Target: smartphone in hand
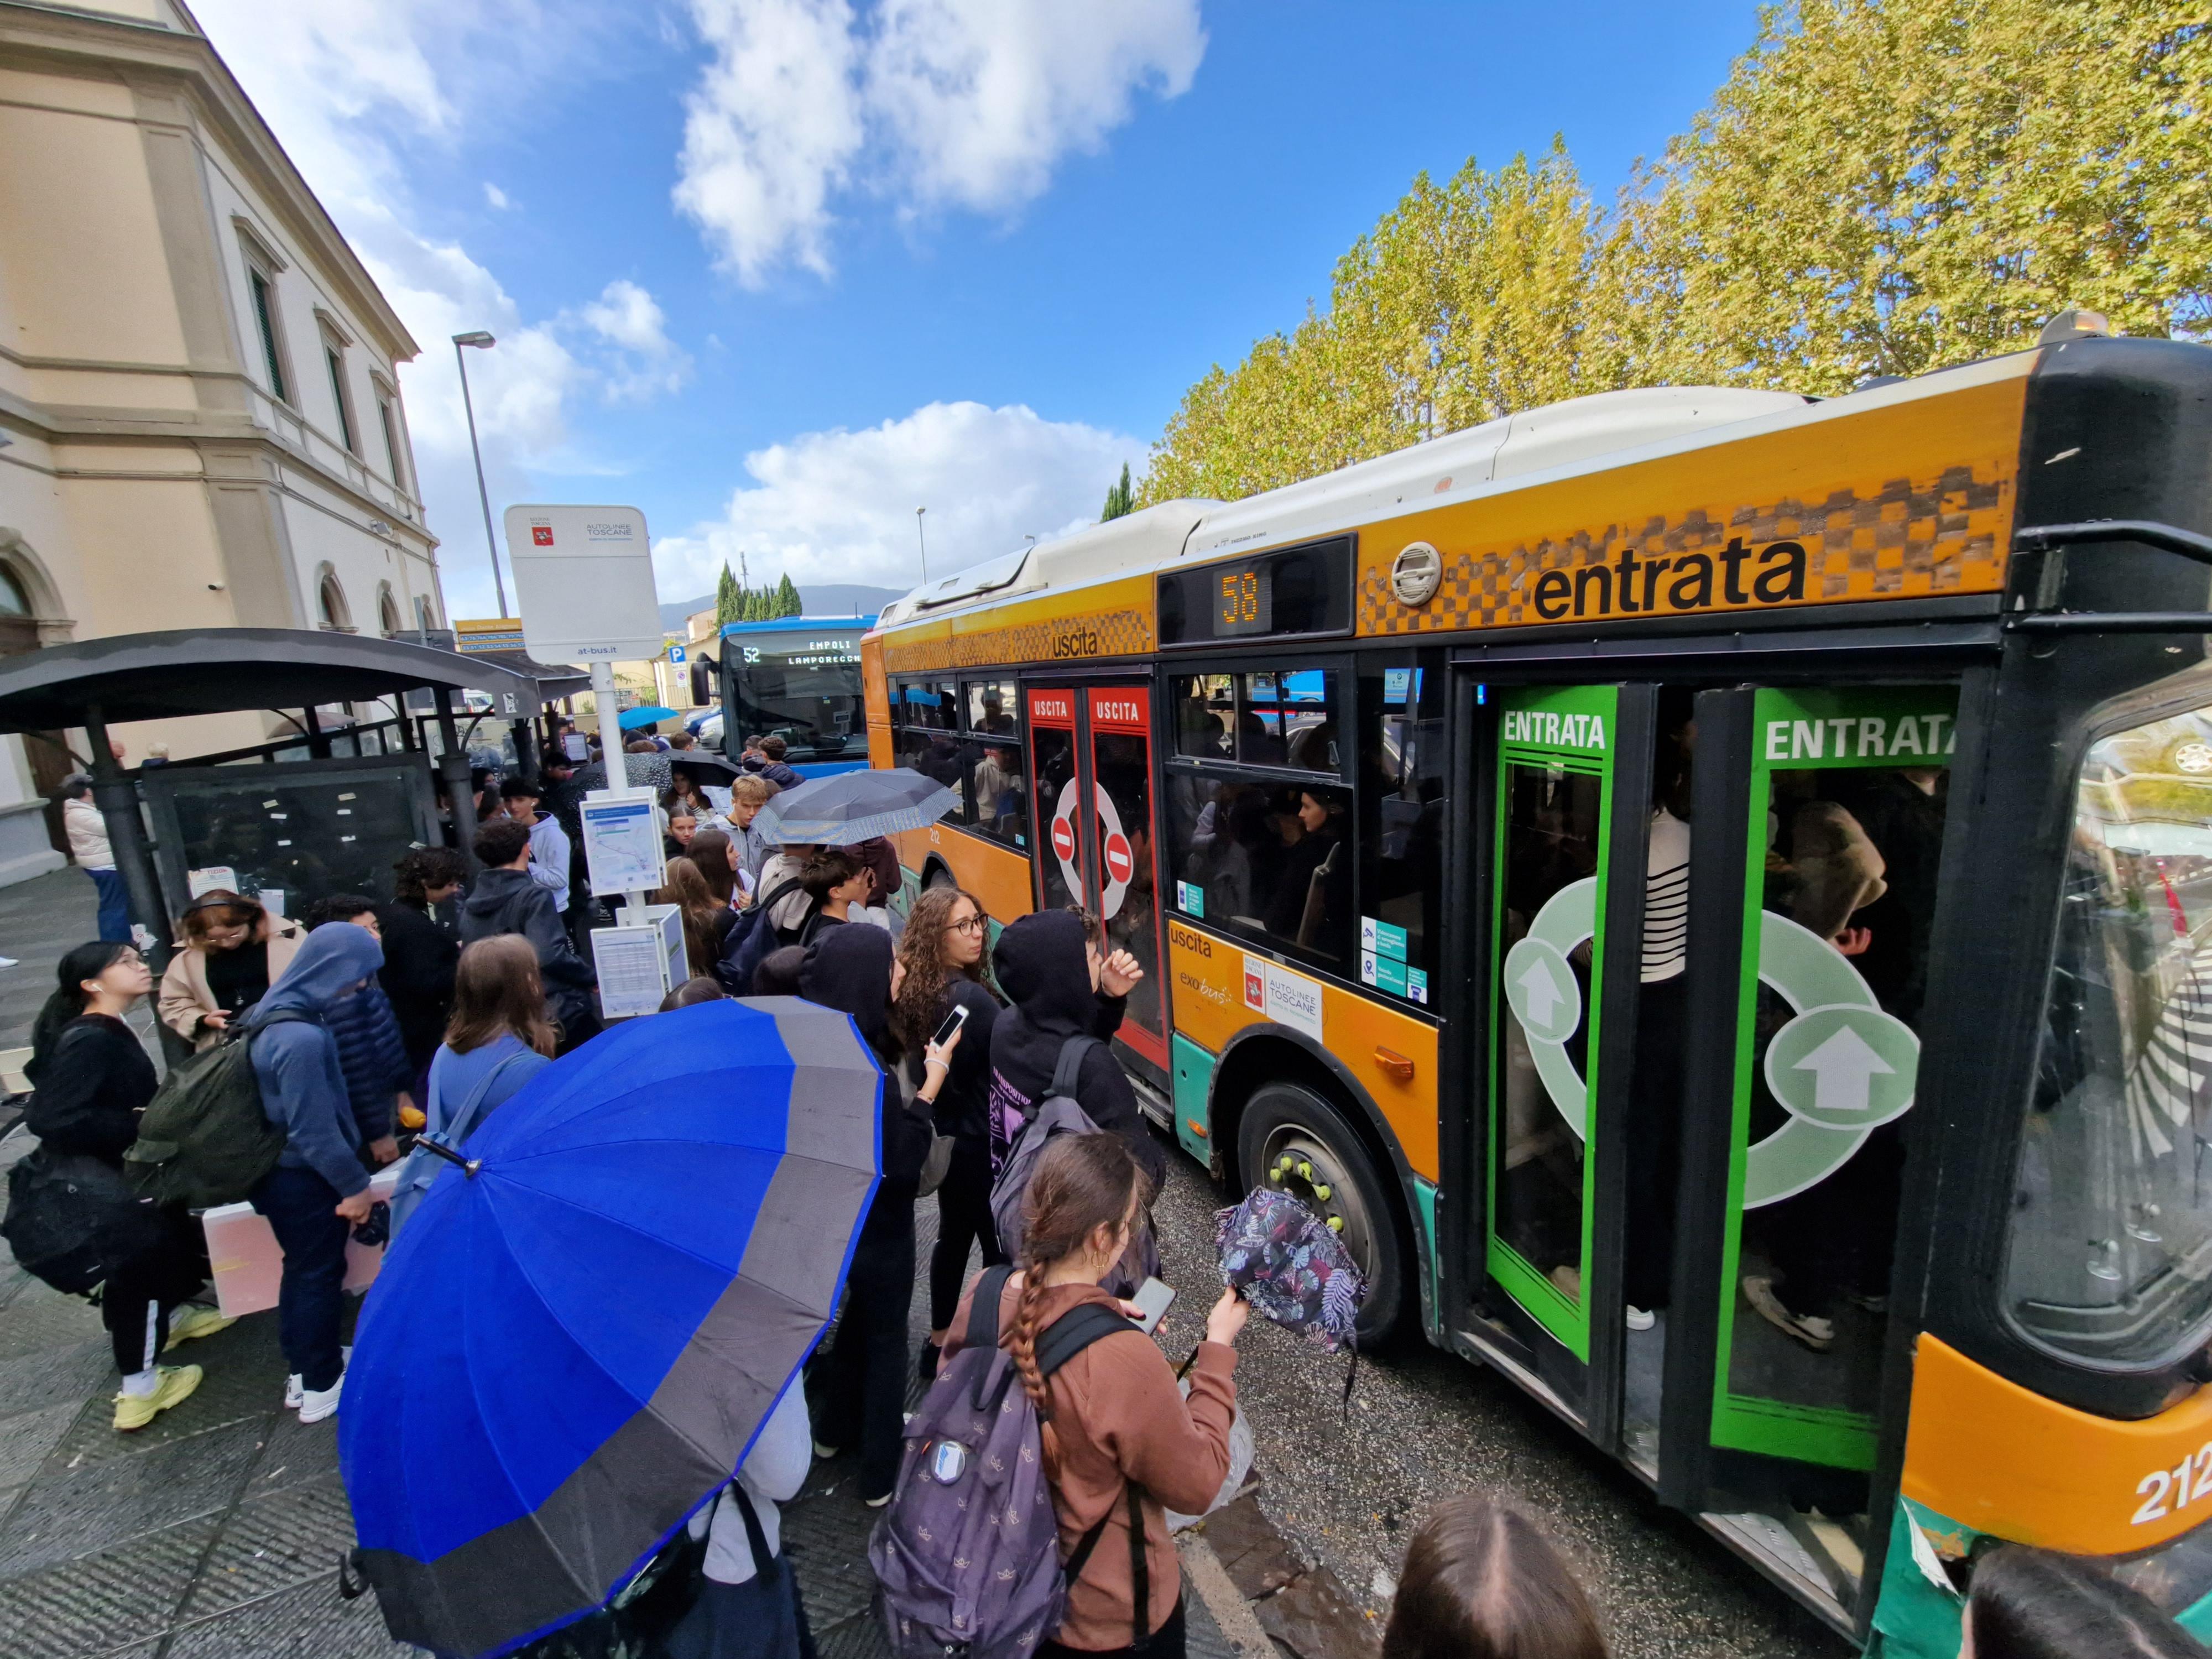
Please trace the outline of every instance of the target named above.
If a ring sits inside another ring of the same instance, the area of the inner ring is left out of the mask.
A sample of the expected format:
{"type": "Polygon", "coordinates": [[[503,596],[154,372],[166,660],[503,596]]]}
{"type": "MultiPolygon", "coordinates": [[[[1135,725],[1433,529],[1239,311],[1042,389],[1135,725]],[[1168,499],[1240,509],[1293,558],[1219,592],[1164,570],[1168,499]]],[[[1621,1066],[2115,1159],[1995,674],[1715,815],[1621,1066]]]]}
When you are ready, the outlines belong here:
{"type": "Polygon", "coordinates": [[[1152,1332],[1176,1297],[1176,1291],[1158,1277],[1149,1277],[1133,1293],[1129,1301],[1141,1310],[1141,1316],[1133,1322],[1138,1328],[1148,1334],[1152,1332]]]}
{"type": "Polygon", "coordinates": [[[969,1007],[959,1004],[952,1009],[937,1029],[932,1039],[935,1044],[943,1045],[962,1029],[970,1012],[969,1007]]]}

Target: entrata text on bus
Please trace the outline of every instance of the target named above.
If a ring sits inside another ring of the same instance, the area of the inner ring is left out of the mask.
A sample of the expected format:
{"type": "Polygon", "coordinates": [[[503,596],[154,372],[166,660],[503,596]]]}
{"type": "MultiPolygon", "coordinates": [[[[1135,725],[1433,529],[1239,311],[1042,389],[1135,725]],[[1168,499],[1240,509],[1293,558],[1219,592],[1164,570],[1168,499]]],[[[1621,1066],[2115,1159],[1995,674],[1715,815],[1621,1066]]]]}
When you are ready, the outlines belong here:
{"type": "Polygon", "coordinates": [[[1831,399],[1705,387],[1612,393],[1527,412],[1241,502],[1176,501],[965,570],[888,607],[863,644],[869,757],[942,779],[961,805],[901,848],[911,883],[959,882],[1001,923],[1036,907],[1084,905],[1147,968],[1115,1042],[1161,1124],[1229,1186],[1291,1191],[1340,1231],[1371,1276],[1363,1343],[1414,1334],[1500,1372],[1869,1652],[1955,1653],[1960,1565],[1990,1538],[2099,1557],[2202,1634],[2212,1628],[2212,349],[2052,331],[2036,349],[1831,399]]]}

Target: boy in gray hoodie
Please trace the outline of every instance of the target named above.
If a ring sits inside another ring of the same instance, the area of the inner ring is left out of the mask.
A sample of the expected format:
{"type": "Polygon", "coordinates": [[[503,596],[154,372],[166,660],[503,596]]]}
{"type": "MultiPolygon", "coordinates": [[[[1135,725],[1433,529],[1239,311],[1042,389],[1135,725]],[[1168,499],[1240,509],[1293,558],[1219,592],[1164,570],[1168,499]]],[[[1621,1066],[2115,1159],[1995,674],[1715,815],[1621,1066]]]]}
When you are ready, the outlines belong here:
{"type": "Polygon", "coordinates": [[[337,1043],[327,1027],[332,1010],[373,980],[382,963],[381,945],[365,928],[332,925],[311,933],[284,973],[243,1022],[265,1115],[286,1131],[287,1142],[277,1165],[252,1189],[252,1203],[269,1220],[284,1255],[279,1299],[279,1338],[289,1369],[285,1404],[299,1408],[302,1422],[319,1421],[337,1411],[343,1368],[340,1339],[346,1242],[352,1226],[368,1218],[372,1205],[361,1154],[362,1133],[350,1105],[337,1043]]]}

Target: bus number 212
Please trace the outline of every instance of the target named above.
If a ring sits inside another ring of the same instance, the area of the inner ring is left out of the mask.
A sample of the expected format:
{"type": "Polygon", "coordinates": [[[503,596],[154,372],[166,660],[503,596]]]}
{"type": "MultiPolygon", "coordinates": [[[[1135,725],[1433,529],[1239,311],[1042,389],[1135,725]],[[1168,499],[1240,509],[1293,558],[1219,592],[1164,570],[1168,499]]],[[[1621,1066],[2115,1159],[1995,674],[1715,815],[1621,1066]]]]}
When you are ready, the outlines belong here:
{"type": "Polygon", "coordinates": [[[2212,1499],[2212,1443],[2207,1443],[2191,1456],[2185,1456],[2171,1470],[2156,1470],[2142,1478],[2135,1490],[2146,1499],[2131,1517],[2131,1524],[2143,1524],[2165,1517],[2170,1511],[2178,1512],[2193,1503],[2212,1499]]]}

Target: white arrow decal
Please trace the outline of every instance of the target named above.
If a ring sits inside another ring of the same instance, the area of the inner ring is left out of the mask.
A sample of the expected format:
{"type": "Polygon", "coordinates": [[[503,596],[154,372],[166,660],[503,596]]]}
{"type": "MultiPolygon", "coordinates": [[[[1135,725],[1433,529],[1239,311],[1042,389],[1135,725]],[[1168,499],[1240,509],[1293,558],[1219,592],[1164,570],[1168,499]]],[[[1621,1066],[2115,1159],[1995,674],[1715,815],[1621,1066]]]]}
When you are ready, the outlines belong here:
{"type": "Polygon", "coordinates": [[[1529,1023],[1540,1029],[1548,1030],[1552,1023],[1553,1010],[1566,1000],[1547,964],[1540,956],[1516,981],[1523,992],[1529,1023]]]}
{"type": "Polygon", "coordinates": [[[1793,1070],[1809,1070],[1815,1074],[1814,1110],[1823,1113],[1864,1113],[1870,1109],[1871,1079],[1875,1076],[1894,1074],[1894,1069],[1849,1025],[1840,1027],[1832,1035],[1794,1065],[1793,1070]]]}

